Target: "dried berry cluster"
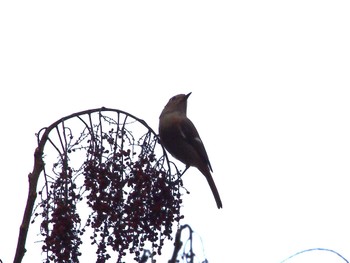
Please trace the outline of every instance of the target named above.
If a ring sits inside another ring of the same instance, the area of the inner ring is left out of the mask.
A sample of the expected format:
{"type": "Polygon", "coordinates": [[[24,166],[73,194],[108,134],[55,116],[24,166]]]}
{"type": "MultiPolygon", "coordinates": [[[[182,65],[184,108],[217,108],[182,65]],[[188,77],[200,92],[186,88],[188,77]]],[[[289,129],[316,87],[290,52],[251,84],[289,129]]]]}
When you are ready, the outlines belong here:
{"type": "Polygon", "coordinates": [[[82,244],[80,237],[83,233],[79,228],[81,220],[76,209],[76,202],[81,198],[75,194],[76,186],[71,179],[71,169],[68,168],[66,171],[60,173],[59,176],[51,186],[49,197],[40,204],[44,209],[42,215],[44,219],[41,224],[41,233],[45,238],[43,247],[43,251],[48,252],[47,262],[77,262],[80,255],[79,248],[80,244],[82,244]],[[50,231],[50,224],[52,228],[50,231]]]}
{"type": "Polygon", "coordinates": [[[119,252],[119,258],[121,258],[127,250],[135,255],[135,259],[139,261],[140,253],[144,247],[146,241],[150,241],[153,247],[160,254],[164,239],[171,238],[172,228],[173,221],[179,221],[180,195],[176,187],[170,187],[165,171],[160,171],[153,165],[157,162],[153,153],[140,157],[136,161],[132,161],[132,155],[135,155],[130,150],[117,152],[113,157],[102,164],[98,162],[98,158],[94,158],[86,162],[85,173],[85,187],[89,191],[88,202],[93,211],[92,216],[88,223],[94,230],[93,243],[98,244],[98,262],[103,262],[111,256],[107,252],[107,247],[119,252]]]}
{"type": "Polygon", "coordinates": [[[104,262],[113,257],[113,261],[122,262],[123,257],[127,254],[133,254],[135,260],[139,262],[146,245],[152,245],[153,254],[160,254],[165,239],[171,239],[173,224],[178,222],[182,218],[180,214],[181,196],[180,191],[181,179],[176,181],[166,168],[164,156],[156,157],[154,150],[158,143],[156,136],[149,132],[142,136],[137,141],[126,129],[111,130],[105,133],[101,131],[92,133],[92,129],[89,129],[90,136],[80,136],[80,138],[91,138],[85,142],[88,146],[82,146],[83,140],[79,138],[79,145],[74,143],[75,149],[68,146],[57,165],[61,172],[55,172],[55,179],[52,175],[46,187],[47,198],[43,194],[41,203],[43,220],[41,227],[41,232],[45,239],[43,249],[47,254],[47,261],[54,262],[79,262],[81,238],[88,228],[92,228],[91,244],[96,246],[97,262],[104,262]],[[70,154],[77,153],[76,149],[85,150],[86,158],[77,170],[72,168],[70,162],[70,154]],[[86,222],[81,222],[77,207],[80,201],[85,201],[90,209],[86,222]],[[76,180],[80,177],[84,176],[84,180],[76,180]]]}

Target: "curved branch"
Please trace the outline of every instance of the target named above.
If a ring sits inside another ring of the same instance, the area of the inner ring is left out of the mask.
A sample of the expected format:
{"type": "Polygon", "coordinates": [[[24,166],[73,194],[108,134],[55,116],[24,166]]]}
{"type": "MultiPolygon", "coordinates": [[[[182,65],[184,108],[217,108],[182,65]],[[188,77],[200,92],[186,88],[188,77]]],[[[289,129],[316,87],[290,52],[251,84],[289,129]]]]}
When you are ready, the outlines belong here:
{"type": "MultiPolygon", "coordinates": [[[[177,231],[174,243],[174,249],[172,257],[168,262],[169,263],[176,263],[177,257],[180,250],[183,244],[183,243],[181,240],[181,235],[182,231],[186,228],[190,229],[189,230],[191,245],[191,254],[193,255],[192,246],[192,235],[193,231],[191,227],[187,224],[186,224],[182,226],[177,230],[177,231]]],[[[193,262],[193,256],[191,258],[192,258],[191,262],[193,262]]]]}
{"type": "MultiPolygon", "coordinates": [[[[20,263],[22,260],[26,251],[25,246],[26,241],[30,222],[34,207],[37,194],[37,186],[39,177],[44,168],[43,154],[46,143],[49,139],[49,135],[52,130],[56,128],[60,123],[64,123],[65,121],[75,117],[77,117],[81,120],[80,116],[87,114],[91,117],[92,113],[109,111],[118,113],[118,120],[119,118],[119,114],[123,114],[134,119],[142,124],[158,139],[158,136],[153,130],[145,121],[134,116],[126,112],[120,110],[102,107],[102,108],[91,109],[75,113],[62,118],[53,123],[49,126],[40,130],[37,135],[38,139],[38,146],[35,150],[34,157],[34,166],[32,172],[28,174],[29,184],[29,188],[27,202],[19,232],[18,242],[14,259],[14,263],[20,263]]],[[[169,162],[166,152],[162,145],[164,155],[168,164],[169,162]]],[[[124,123],[125,126],[126,117],[124,123]]],[[[169,167],[170,170],[170,164],[169,167]]]]}

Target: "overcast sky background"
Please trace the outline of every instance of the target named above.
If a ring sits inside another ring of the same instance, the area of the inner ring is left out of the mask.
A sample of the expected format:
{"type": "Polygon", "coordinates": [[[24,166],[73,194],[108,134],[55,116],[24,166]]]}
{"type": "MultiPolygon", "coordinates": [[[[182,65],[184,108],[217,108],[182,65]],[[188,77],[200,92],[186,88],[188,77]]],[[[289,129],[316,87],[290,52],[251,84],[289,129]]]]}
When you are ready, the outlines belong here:
{"type": "MultiPolygon", "coordinates": [[[[78,111],[104,106],[123,110],[145,120],[154,130],[158,130],[158,116],[170,97],[177,94],[192,92],[188,106],[188,115],[196,126],[204,142],[214,170],[213,176],[223,201],[223,210],[218,210],[205,178],[193,167],[184,175],[184,184],[191,194],[185,197],[183,211],[185,218],[182,223],[188,223],[202,238],[206,257],[211,262],[261,262],[278,263],[300,250],[318,247],[333,249],[350,260],[350,195],[349,186],[350,164],[350,1],[247,1],[33,1],[0,1],[0,50],[1,124],[0,135],[2,141],[0,199],[1,214],[0,235],[0,258],[5,263],[12,262],[28,191],[27,175],[32,169],[36,141],[35,132],[62,117],[78,111]]],[[[334,255],[321,251],[301,255],[292,259],[287,263],[316,262],[345,262],[334,255]]],[[[23,262],[38,262],[39,251],[30,250],[31,244],[27,243],[28,252],[23,262]]],[[[167,251],[164,258],[170,258],[173,245],[169,242],[167,251]]]]}

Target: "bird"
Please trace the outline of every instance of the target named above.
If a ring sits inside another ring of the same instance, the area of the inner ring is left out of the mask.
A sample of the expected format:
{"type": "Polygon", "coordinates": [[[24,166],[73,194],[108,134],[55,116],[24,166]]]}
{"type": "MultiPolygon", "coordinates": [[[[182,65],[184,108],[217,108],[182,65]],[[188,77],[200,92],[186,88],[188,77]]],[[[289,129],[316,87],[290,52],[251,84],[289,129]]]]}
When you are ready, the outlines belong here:
{"type": "Polygon", "coordinates": [[[196,167],[206,178],[214,197],[218,208],[222,208],[222,202],[218,191],[212,176],[210,172],[213,172],[208,156],[203,143],[196,128],[190,119],[186,116],[187,108],[187,101],[192,92],[185,94],[179,94],[171,98],[165,106],[159,118],[159,136],[162,144],[171,155],[186,165],[184,172],[190,167],[196,167]]]}

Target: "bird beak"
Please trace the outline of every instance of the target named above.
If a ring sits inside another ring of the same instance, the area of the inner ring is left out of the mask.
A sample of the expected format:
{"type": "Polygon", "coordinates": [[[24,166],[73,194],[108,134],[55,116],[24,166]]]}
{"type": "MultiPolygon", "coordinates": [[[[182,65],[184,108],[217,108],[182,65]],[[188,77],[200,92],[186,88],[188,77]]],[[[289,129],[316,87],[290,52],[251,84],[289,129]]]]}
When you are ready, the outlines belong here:
{"type": "Polygon", "coordinates": [[[191,92],[186,95],[186,99],[188,99],[188,98],[191,94],[193,92],[191,92]]]}

